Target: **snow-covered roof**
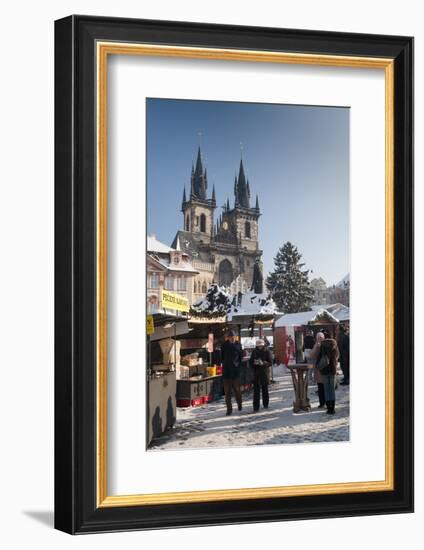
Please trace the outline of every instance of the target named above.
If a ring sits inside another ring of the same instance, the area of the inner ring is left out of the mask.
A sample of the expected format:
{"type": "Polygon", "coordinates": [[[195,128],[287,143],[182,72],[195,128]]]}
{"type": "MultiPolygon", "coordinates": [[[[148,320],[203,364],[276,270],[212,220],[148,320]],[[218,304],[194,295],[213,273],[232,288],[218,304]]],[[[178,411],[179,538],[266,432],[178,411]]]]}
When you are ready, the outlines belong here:
{"type": "Polygon", "coordinates": [[[195,274],[200,272],[194,269],[191,263],[187,261],[181,261],[177,264],[170,262],[168,258],[162,258],[153,256],[154,259],[160,264],[167,269],[174,272],[182,272],[191,273],[195,274]]]}
{"type": "Polygon", "coordinates": [[[350,311],[349,307],[339,303],[338,303],[327,306],[326,307],[327,311],[329,311],[339,322],[342,321],[346,321],[350,319],[350,311]]]}
{"type": "Polygon", "coordinates": [[[220,287],[216,284],[211,284],[205,296],[195,302],[192,306],[192,310],[197,314],[218,315],[223,315],[227,314],[231,306],[231,295],[226,291],[224,287],[220,287]]]}
{"type": "Polygon", "coordinates": [[[249,291],[241,295],[241,301],[239,304],[237,300],[237,294],[234,301],[235,305],[232,306],[229,318],[235,319],[239,316],[250,315],[254,316],[257,315],[274,315],[277,311],[275,302],[265,293],[254,293],[253,291],[249,291]]]}
{"type": "Polygon", "coordinates": [[[174,272],[183,272],[196,274],[198,272],[189,261],[188,255],[183,252],[181,255],[181,260],[179,263],[171,262],[171,253],[178,251],[156,239],[155,235],[148,235],[147,240],[147,252],[152,259],[163,267],[174,272]]]}
{"type": "Polygon", "coordinates": [[[289,314],[286,314],[279,318],[275,323],[275,327],[299,326],[306,325],[318,321],[323,316],[325,316],[327,321],[331,322],[338,323],[338,319],[334,316],[326,309],[322,308],[323,309],[315,309],[308,311],[289,314]]]}
{"type": "Polygon", "coordinates": [[[148,235],[147,238],[147,252],[154,252],[158,253],[167,254],[174,249],[158,240],[157,240],[155,235],[148,235]]]}
{"type": "Polygon", "coordinates": [[[210,315],[227,314],[228,321],[235,320],[243,316],[259,317],[262,316],[267,317],[272,316],[277,313],[275,302],[265,293],[258,294],[251,291],[233,295],[224,287],[220,287],[216,284],[211,284],[205,297],[202,298],[193,304],[192,309],[197,313],[206,313],[210,315]]]}
{"type": "Polygon", "coordinates": [[[350,273],[349,273],[345,275],[345,277],[336,284],[336,287],[341,288],[343,289],[348,287],[350,284],[350,273]]]}

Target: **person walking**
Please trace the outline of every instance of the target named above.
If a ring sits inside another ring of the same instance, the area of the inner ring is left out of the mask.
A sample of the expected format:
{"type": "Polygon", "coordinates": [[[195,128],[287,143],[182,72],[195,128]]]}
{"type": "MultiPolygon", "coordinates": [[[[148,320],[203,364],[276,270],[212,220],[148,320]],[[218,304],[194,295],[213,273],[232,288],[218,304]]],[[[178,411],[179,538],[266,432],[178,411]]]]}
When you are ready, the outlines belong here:
{"type": "Polygon", "coordinates": [[[327,407],[327,414],[331,415],[335,414],[335,385],[337,366],[340,354],[338,349],[337,342],[327,334],[321,344],[317,362],[317,368],[320,373],[321,381],[324,387],[325,403],[327,407]]]}
{"type": "MultiPolygon", "coordinates": [[[[311,357],[311,352],[314,347],[315,343],[315,339],[313,335],[313,330],[308,329],[304,338],[304,352],[305,360],[307,364],[313,364],[311,357]]],[[[314,369],[309,369],[309,381],[312,382],[314,381],[314,369]]]]}
{"type": "Polygon", "coordinates": [[[272,356],[269,350],[265,347],[263,338],[256,341],[256,346],[251,355],[250,360],[250,364],[253,368],[254,375],[253,386],[254,390],[253,395],[253,408],[254,412],[258,411],[260,406],[260,394],[262,389],[262,400],[263,406],[266,410],[269,405],[268,378],[268,369],[272,364],[272,356]]]}
{"type": "Polygon", "coordinates": [[[343,373],[343,380],[340,385],[350,385],[350,344],[349,333],[348,328],[340,324],[339,335],[337,341],[338,346],[340,354],[340,366],[343,373]]]}
{"type": "Polygon", "coordinates": [[[317,332],[315,339],[315,343],[309,355],[309,359],[315,368],[315,378],[317,385],[319,404],[318,408],[325,408],[325,400],[324,387],[322,382],[321,377],[320,371],[316,367],[317,363],[320,352],[321,344],[325,337],[323,332],[317,332]]]}
{"type": "Polygon", "coordinates": [[[227,416],[232,414],[232,392],[234,392],[239,412],[242,410],[242,400],[240,388],[240,378],[242,359],[242,348],[240,343],[236,339],[236,334],[232,331],[227,332],[227,340],[221,345],[221,350],[223,369],[222,376],[227,410],[226,414],[227,416]]]}
{"type": "Polygon", "coordinates": [[[289,335],[288,338],[288,362],[291,359],[295,360],[295,343],[291,335],[289,335]]]}

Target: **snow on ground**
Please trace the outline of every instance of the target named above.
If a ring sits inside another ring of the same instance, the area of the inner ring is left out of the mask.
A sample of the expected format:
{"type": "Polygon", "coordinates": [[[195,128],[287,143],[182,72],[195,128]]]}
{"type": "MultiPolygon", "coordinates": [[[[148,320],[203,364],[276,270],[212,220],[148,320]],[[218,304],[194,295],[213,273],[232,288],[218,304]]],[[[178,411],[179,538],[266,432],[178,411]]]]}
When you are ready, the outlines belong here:
{"type": "Polygon", "coordinates": [[[239,412],[233,398],[233,414],[227,417],[224,398],[200,407],[177,409],[177,421],[174,427],[152,441],[149,448],[157,450],[195,448],[261,445],[343,441],[349,440],[349,386],[340,386],[336,391],[336,414],[332,416],[326,414],[324,409],[318,409],[318,398],[315,384],[309,386],[309,393],[312,409],[309,413],[293,413],[294,392],[290,373],[284,366],[274,366],[274,383],[269,385],[270,399],[269,409],[261,409],[253,414],[253,392],[243,393],[243,410],[239,412]]]}

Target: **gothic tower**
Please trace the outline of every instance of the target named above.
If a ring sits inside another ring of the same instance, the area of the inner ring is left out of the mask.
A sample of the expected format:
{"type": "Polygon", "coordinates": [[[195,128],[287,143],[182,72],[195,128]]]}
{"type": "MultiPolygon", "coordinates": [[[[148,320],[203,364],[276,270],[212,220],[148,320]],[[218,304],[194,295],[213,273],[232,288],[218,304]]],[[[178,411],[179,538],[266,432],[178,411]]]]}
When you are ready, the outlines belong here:
{"type": "Polygon", "coordinates": [[[213,187],[211,199],[207,199],[207,172],[203,165],[201,150],[199,145],[196,162],[196,165],[192,167],[190,183],[190,191],[189,200],[187,200],[186,191],[184,187],[181,211],[183,212],[183,226],[184,230],[192,234],[205,242],[210,242],[214,235],[214,213],[216,206],[215,188],[213,187]]]}
{"type": "Polygon", "coordinates": [[[226,246],[232,246],[234,255],[233,259],[216,255],[219,264],[217,268],[217,277],[218,283],[227,286],[230,279],[233,281],[243,279],[248,287],[253,286],[254,269],[256,262],[261,267],[260,260],[262,252],[259,248],[258,222],[260,215],[259,203],[257,195],[255,206],[251,207],[250,202],[251,196],[250,185],[245,173],[244,165],[241,158],[238,176],[235,176],[234,185],[234,206],[231,210],[229,198],[223,208],[223,212],[217,223],[215,241],[226,246]]]}
{"type": "Polygon", "coordinates": [[[241,247],[251,251],[258,249],[258,222],[260,214],[258,198],[256,195],[256,202],[255,207],[250,207],[250,187],[248,179],[246,177],[242,159],[241,158],[238,177],[235,178],[234,187],[234,208],[228,211],[226,216],[229,226],[231,226],[236,237],[241,247]]]}

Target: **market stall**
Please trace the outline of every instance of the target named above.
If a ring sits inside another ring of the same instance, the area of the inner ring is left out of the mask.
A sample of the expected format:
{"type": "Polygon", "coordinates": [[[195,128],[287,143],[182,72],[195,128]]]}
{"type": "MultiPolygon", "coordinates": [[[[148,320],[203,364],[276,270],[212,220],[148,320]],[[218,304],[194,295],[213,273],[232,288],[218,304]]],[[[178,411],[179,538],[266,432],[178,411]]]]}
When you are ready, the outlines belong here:
{"type": "Polygon", "coordinates": [[[174,425],[176,420],[177,373],[180,367],[180,342],[179,338],[189,332],[188,319],[187,313],[189,308],[187,299],[180,295],[165,290],[161,291],[160,307],[155,312],[147,316],[147,382],[146,387],[147,409],[146,420],[147,424],[146,437],[148,446],[154,437],[155,438],[174,425]]]}
{"type": "Polygon", "coordinates": [[[189,320],[190,333],[180,339],[181,365],[177,372],[177,407],[185,407],[201,405],[221,398],[223,394],[222,371],[220,352],[220,344],[223,340],[226,329],[226,316],[205,317],[193,315],[189,320]]]}
{"type": "Polygon", "coordinates": [[[274,328],[274,352],[278,363],[289,364],[290,362],[301,363],[305,362],[304,351],[304,339],[308,331],[312,331],[314,336],[318,332],[328,332],[332,338],[336,338],[338,331],[339,320],[324,306],[313,306],[311,310],[307,311],[282,315],[275,323],[274,328]]]}
{"type": "MultiPolygon", "coordinates": [[[[264,339],[268,348],[273,352],[273,327],[275,322],[282,314],[277,312],[275,302],[265,293],[256,293],[251,290],[243,294],[240,293],[233,302],[230,312],[228,316],[229,323],[236,327],[242,343],[244,351],[244,361],[245,369],[242,369],[241,386],[250,389],[253,379],[253,371],[249,365],[250,355],[255,346],[256,339],[260,338],[264,339]]],[[[268,380],[273,381],[273,366],[269,367],[268,380]]]]}

